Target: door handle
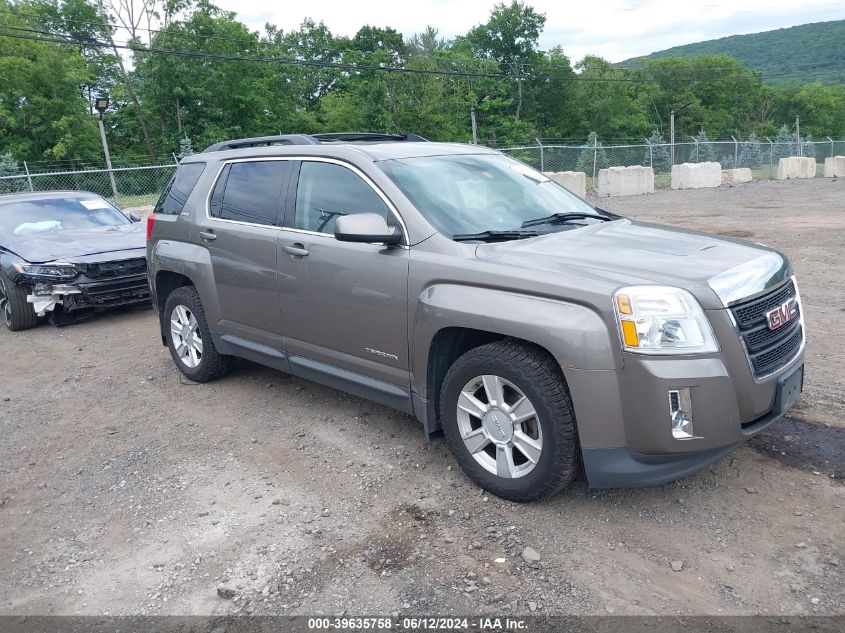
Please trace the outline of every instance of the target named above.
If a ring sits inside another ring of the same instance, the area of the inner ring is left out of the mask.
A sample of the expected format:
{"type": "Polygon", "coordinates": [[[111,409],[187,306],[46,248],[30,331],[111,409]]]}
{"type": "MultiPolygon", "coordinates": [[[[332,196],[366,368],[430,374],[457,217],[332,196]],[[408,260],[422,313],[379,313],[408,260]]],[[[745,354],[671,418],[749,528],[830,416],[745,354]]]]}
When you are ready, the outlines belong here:
{"type": "Polygon", "coordinates": [[[212,241],[217,239],[217,237],[214,233],[213,231],[202,231],[198,234],[203,240],[208,241],[212,241]]]}
{"type": "Polygon", "coordinates": [[[309,251],[305,248],[303,244],[299,243],[295,243],[292,245],[283,247],[283,251],[294,257],[304,257],[308,255],[309,251]]]}

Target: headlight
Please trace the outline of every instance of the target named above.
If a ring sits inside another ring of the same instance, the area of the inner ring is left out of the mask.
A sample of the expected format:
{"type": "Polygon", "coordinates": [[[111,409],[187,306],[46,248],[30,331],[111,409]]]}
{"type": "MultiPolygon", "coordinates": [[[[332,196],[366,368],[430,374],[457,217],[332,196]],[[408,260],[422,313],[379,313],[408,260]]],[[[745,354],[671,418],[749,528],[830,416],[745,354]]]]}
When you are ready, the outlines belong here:
{"type": "Polygon", "coordinates": [[[80,271],[70,264],[15,264],[14,269],[21,274],[34,277],[42,277],[52,279],[60,279],[64,280],[76,278],[80,271]]]}
{"type": "Polygon", "coordinates": [[[663,286],[633,286],[619,289],[613,297],[624,348],[628,351],[646,354],[715,353],[719,348],[710,324],[697,300],[688,291],[678,288],[663,286]]]}

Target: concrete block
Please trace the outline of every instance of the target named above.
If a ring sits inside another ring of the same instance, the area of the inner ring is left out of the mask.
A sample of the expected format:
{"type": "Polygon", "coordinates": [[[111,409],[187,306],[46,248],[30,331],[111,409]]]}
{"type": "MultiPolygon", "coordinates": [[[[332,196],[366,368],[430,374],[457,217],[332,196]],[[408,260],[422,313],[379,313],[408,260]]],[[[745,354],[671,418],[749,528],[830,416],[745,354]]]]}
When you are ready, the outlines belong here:
{"type": "Polygon", "coordinates": [[[786,157],[779,159],[777,179],[813,178],[816,174],[816,162],[814,157],[786,157]]]}
{"type": "Polygon", "coordinates": [[[717,162],[704,162],[700,163],[686,163],[672,166],[671,175],[671,189],[683,189],[713,187],[718,187],[721,183],[722,175],[721,165],[717,162]]]}
{"type": "Polygon", "coordinates": [[[639,195],[654,192],[654,172],[651,167],[635,166],[627,167],[612,167],[600,170],[598,176],[598,195],[603,197],[610,196],[616,196],[639,195]]]}
{"type": "Polygon", "coordinates": [[[583,172],[569,171],[563,171],[559,172],[543,172],[547,177],[581,198],[586,198],[586,174],[583,172]]]}
{"type": "Polygon", "coordinates": [[[750,168],[738,168],[734,169],[721,170],[721,185],[731,185],[750,182],[752,181],[752,173],[750,168]]]}
{"type": "Polygon", "coordinates": [[[824,167],[824,177],[845,177],[845,156],[836,156],[834,157],[829,157],[825,158],[824,167]]]}

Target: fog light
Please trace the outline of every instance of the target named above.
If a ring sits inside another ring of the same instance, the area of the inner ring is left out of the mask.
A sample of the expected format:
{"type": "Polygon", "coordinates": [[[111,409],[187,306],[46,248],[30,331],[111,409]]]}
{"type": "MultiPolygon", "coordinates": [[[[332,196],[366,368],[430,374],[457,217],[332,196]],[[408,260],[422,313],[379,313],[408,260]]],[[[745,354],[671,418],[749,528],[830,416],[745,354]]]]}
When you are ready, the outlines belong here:
{"type": "Polygon", "coordinates": [[[694,437],[690,389],[687,387],[669,391],[670,415],[672,434],[675,439],[690,439],[694,437]]]}

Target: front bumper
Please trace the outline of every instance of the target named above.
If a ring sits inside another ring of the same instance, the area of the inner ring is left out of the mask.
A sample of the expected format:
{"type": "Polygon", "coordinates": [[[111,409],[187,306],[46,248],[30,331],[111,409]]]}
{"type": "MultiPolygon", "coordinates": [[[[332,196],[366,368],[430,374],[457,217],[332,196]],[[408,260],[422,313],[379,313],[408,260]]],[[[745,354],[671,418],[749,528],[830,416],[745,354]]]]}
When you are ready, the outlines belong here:
{"type": "Polygon", "coordinates": [[[52,311],[59,305],[65,313],[86,309],[103,309],[150,302],[150,290],[145,273],[94,281],[82,277],[72,283],[54,283],[38,282],[33,284],[28,300],[39,315],[52,311]]]}
{"type": "MultiPolygon", "coordinates": [[[[590,487],[631,487],[660,484],[688,475],[716,461],[784,415],[793,401],[783,397],[785,381],[803,365],[803,350],[764,380],[753,377],[747,356],[726,311],[715,311],[708,316],[723,349],[717,354],[695,357],[650,357],[625,353],[623,369],[595,371],[564,369],[574,406],[586,475],[590,487]],[[694,437],[680,440],[672,435],[669,391],[687,387],[691,395],[694,437]]],[[[789,390],[793,393],[795,380],[791,380],[789,390]]]]}

